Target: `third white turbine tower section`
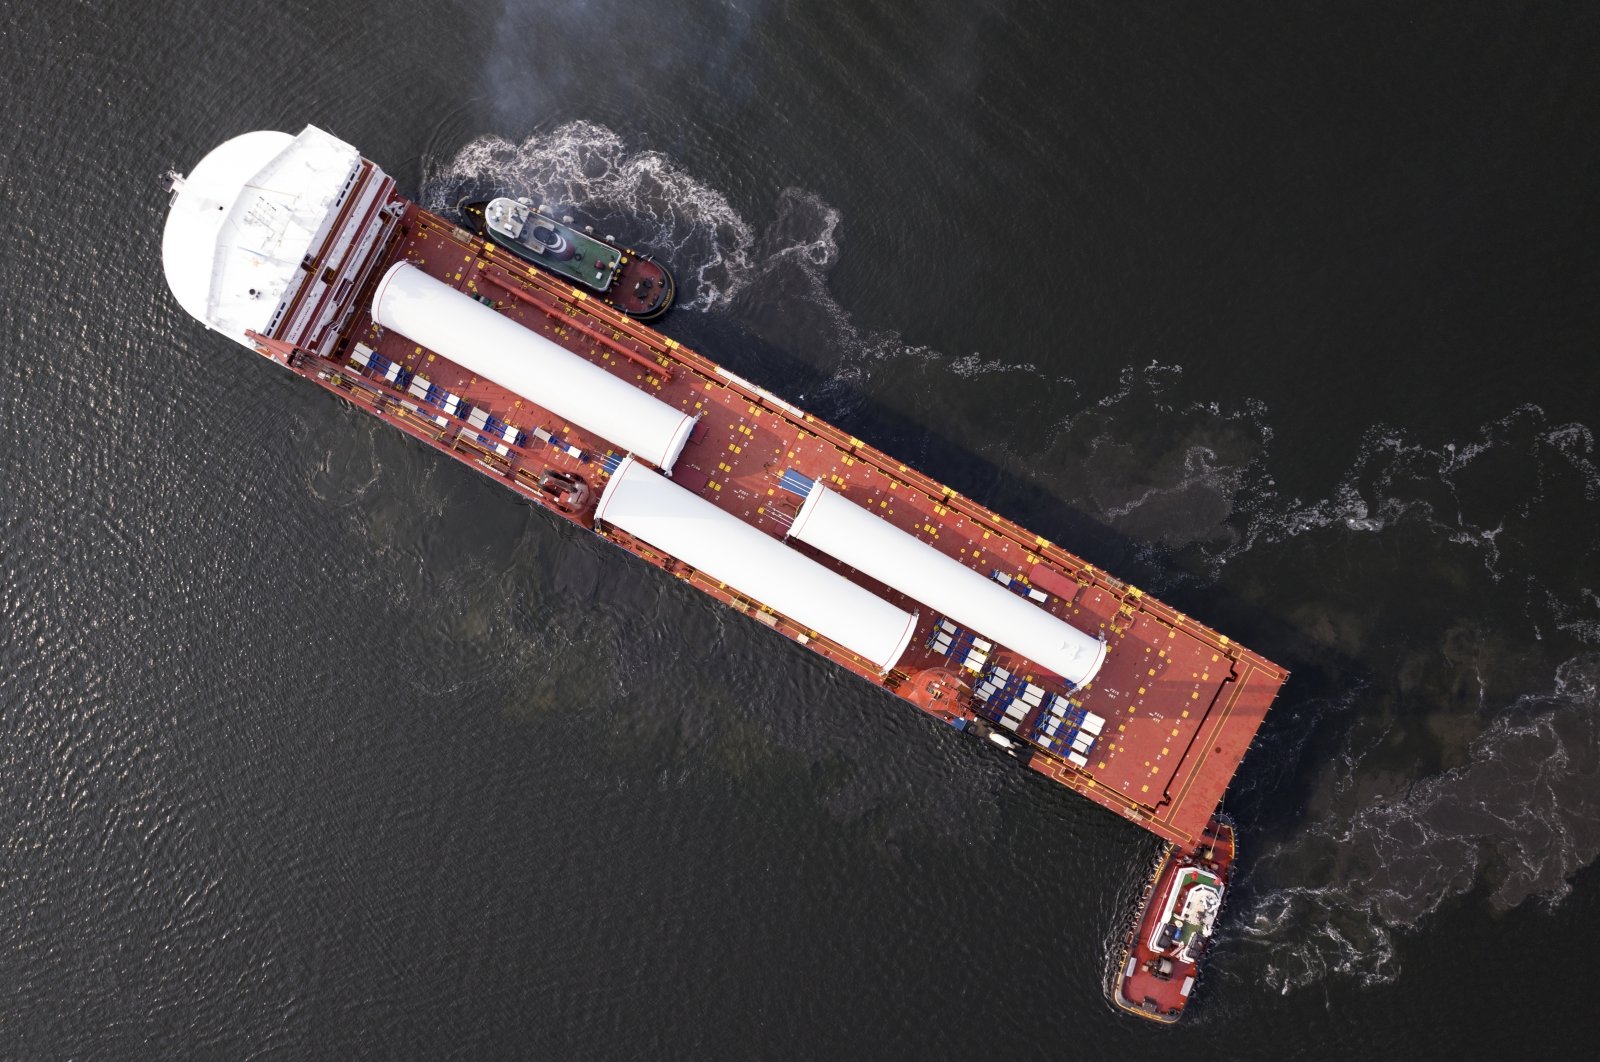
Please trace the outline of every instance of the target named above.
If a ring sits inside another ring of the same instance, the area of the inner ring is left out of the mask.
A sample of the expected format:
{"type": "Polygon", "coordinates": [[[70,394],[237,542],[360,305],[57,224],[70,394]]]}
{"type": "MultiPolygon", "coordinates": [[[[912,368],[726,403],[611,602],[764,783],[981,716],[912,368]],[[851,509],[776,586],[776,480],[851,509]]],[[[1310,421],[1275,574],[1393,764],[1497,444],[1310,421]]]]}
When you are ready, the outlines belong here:
{"type": "Polygon", "coordinates": [[[1095,678],[1108,650],[1103,641],[1072,626],[935,548],[818,483],[810,489],[788,535],[1012,650],[1080,687],[1095,678]]]}

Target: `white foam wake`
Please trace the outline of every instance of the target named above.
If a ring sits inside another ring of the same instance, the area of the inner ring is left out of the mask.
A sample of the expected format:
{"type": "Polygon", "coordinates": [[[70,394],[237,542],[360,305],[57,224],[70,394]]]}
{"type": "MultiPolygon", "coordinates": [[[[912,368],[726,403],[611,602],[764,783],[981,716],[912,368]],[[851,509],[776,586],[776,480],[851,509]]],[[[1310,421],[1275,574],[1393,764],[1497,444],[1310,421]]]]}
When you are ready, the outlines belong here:
{"type": "MultiPolygon", "coordinates": [[[[1503,911],[1532,898],[1554,903],[1570,891],[1568,877],[1600,856],[1600,655],[1586,653],[1559,666],[1552,690],[1520,697],[1494,717],[1471,746],[1469,760],[1461,766],[1412,782],[1394,799],[1370,802],[1348,818],[1333,816],[1312,823],[1294,839],[1259,854],[1252,875],[1270,880],[1305,878],[1305,866],[1316,866],[1316,879],[1270,887],[1255,899],[1238,923],[1238,938],[1267,950],[1267,977],[1283,991],[1340,971],[1373,982],[1398,976],[1394,932],[1417,927],[1446,901],[1484,886],[1490,903],[1503,911]]],[[[1363,755],[1345,756],[1338,785],[1357,786],[1363,755]]]]}
{"type": "Polygon", "coordinates": [[[817,411],[841,416],[852,408],[879,368],[908,361],[968,379],[1000,373],[1038,374],[1032,363],[1013,364],[974,353],[953,357],[905,341],[894,331],[861,331],[829,292],[825,275],[838,259],[840,212],[809,191],[789,187],[778,194],[767,222],[758,226],[746,221],[725,196],[660,152],[632,148],[615,131],[596,123],[575,120],[517,142],[489,135],[472,141],[447,160],[426,165],[421,202],[430,209],[449,214],[461,200],[501,195],[527,197],[595,224],[597,233],[609,234],[668,263],[679,280],[681,309],[734,314],[752,304],[783,304],[783,321],[768,328],[816,362],[826,381],[820,395],[795,395],[796,400],[816,403],[817,411]]]}
{"type": "Polygon", "coordinates": [[[603,234],[608,232],[671,265],[686,293],[686,304],[703,309],[732,298],[748,282],[752,269],[753,233],[724,196],[693,177],[660,151],[630,149],[614,131],[592,122],[574,121],[516,142],[490,135],[467,144],[451,160],[431,168],[424,179],[423,205],[448,214],[461,199],[506,195],[536,199],[558,213],[577,210],[603,234]]]}

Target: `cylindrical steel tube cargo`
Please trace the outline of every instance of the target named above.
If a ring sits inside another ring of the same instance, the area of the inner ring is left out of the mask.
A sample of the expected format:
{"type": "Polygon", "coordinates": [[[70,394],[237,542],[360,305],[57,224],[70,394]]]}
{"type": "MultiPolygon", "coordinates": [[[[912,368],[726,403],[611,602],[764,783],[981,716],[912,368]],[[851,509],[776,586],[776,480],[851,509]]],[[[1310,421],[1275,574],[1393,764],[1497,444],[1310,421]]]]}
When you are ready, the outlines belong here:
{"type": "Polygon", "coordinates": [[[597,506],[595,520],[620,529],[801,624],[870,662],[880,673],[888,671],[904,653],[915,629],[916,617],[713,504],[628,458],[616,468],[597,506]]]}
{"type": "Polygon", "coordinates": [[[649,395],[632,384],[566,350],[545,337],[404,261],[394,265],[379,283],[372,305],[373,320],[473,373],[483,377],[662,469],[669,474],[693,430],[695,418],[649,395]]]}
{"type": "Polygon", "coordinates": [[[1106,643],[1077,629],[906,532],[818,483],[811,489],[790,530],[791,536],[1049,669],[1078,687],[1093,680],[1106,656],[1106,643]]]}

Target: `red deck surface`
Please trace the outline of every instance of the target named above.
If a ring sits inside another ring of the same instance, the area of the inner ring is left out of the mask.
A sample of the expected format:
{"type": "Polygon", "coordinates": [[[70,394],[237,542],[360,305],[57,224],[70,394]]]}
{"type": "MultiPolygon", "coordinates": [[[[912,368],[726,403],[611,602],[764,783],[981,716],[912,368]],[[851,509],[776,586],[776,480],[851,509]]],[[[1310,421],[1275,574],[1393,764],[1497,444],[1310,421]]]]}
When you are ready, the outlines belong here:
{"type": "MultiPolygon", "coordinates": [[[[1191,845],[1208,823],[1287,672],[1043,539],[716,366],[712,362],[442,219],[408,203],[399,233],[373,277],[401,258],[470,294],[493,298],[496,309],[667,402],[703,417],[675,468],[674,481],[775,536],[782,537],[801,500],[776,486],[786,468],[826,484],[986,576],[998,569],[1049,593],[1048,610],[1110,643],[1106,664],[1091,685],[1068,694],[1075,704],[1108,720],[1085,771],[1033,746],[1029,766],[1171,841],[1191,845]]],[[[299,357],[291,368],[588,529],[605,474],[599,463],[610,447],[524,399],[477,378],[399,335],[372,325],[369,290],[358,294],[358,309],[331,361],[299,357]],[[356,340],[524,432],[541,427],[584,451],[582,461],[532,439],[503,457],[459,435],[463,422],[436,423],[434,410],[344,364],[356,340]],[[546,469],[580,475],[594,488],[588,506],[564,511],[535,487],[546,469]]],[[[924,646],[937,616],[897,593],[867,583],[897,605],[919,613],[920,627],[905,657],[888,677],[826,640],[615,530],[600,529],[610,540],[945,720],[975,719],[972,676],[924,646]]],[[[1053,692],[1068,692],[1025,660],[1000,650],[996,660],[1053,692]]],[[[858,582],[863,577],[811,553],[858,582]]]]}

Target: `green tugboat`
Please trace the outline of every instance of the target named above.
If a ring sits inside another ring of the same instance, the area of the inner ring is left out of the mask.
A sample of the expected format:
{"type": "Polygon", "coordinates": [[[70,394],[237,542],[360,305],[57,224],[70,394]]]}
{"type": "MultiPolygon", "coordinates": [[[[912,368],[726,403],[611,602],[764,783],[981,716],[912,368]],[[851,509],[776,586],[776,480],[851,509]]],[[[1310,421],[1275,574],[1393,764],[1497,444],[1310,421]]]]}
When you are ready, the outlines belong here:
{"type": "Polygon", "coordinates": [[[503,197],[461,205],[462,214],[485,238],[549,272],[597,293],[606,303],[639,320],[654,320],[666,312],[675,295],[675,283],[669,271],[650,256],[623,249],[550,217],[525,201],[503,197]]]}

